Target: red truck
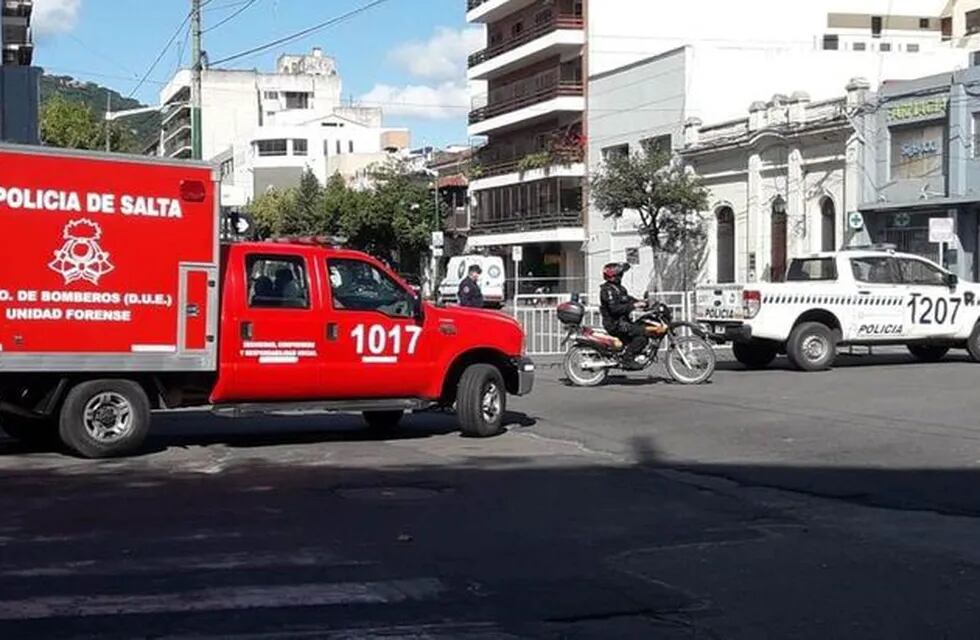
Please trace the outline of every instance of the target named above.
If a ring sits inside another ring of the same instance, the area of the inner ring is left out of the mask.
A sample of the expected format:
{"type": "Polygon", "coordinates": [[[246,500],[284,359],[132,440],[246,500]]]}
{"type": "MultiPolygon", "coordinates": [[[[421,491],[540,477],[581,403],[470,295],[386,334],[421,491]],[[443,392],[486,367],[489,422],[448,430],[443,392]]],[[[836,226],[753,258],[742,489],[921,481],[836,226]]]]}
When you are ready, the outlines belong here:
{"type": "Polygon", "coordinates": [[[465,436],[490,436],[501,430],[507,397],[531,392],[535,365],[524,356],[524,334],[515,320],[494,312],[434,306],[424,302],[382,263],[365,254],[311,241],[221,244],[218,176],[213,166],[159,159],[0,145],[0,234],[4,244],[0,267],[0,427],[15,438],[48,442],[58,439],[81,457],[110,457],[135,451],[146,436],[152,410],[207,405],[236,414],[296,409],[362,413],[369,427],[394,428],[406,411],[455,406],[465,436]]]}

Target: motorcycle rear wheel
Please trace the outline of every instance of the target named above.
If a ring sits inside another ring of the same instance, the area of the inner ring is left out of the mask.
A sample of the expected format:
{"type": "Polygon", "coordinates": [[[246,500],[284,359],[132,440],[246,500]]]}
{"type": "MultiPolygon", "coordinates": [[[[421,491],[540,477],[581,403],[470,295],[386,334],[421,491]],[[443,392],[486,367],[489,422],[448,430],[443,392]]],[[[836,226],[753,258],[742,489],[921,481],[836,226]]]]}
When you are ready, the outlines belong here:
{"type": "Polygon", "coordinates": [[[578,346],[571,346],[564,356],[563,366],[566,376],[574,386],[587,387],[593,387],[602,384],[608,376],[608,369],[586,369],[582,367],[583,360],[587,358],[600,358],[596,351],[578,346]]]}
{"type": "Polygon", "coordinates": [[[666,368],[672,379],[681,384],[688,385],[702,384],[712,377],[716,364],[716,355],[710,343],[698,337],[690,336],[673,338],[666,359],[666,368]]]}

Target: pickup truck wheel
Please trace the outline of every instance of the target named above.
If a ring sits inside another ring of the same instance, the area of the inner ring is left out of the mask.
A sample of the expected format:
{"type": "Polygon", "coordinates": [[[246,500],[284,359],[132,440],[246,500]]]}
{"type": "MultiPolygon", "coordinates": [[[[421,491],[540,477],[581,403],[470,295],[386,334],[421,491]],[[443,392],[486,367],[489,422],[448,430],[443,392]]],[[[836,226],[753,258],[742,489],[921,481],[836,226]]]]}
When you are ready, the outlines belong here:
{"type": "Polygon", "coordinates": [[[53,422],[45,420],[30,420],[13,417],[0,418],[0,428],[12,438],[33,447],[52,448],[58,444],[57,428],[53,422]]]}
{"type": "Polygon", "coordinates": [[[388,411],[364,411],[363,418],[372,431],[381,432],[388,432],[397,428],[404,415],[404,411],[398,410],[392,410],[388,411]]]}
{"type": "Polygon", "coordinates": [[[747,343],[732,343],[733,354],[737,361],[750,369],[762,369],[770,365],[777,355],[778,348],[774,345],[755,340],[747,343]]]}
{"type": "Polygon", "coordinates": [[[59,434],[63,443],[72,451],[85,458],[104,458],[124,455],[133,452],[142,444],[149,430],[150,418],[149,402],[142,388],[132,381],[107,379],[84,382],[76,386],[67,394],[59,419],[59,434]]]}
{"type": "Polygon", "coordinates": [[[498,369],[492,365],[479,364],[469,366],[464,372],[460,380],[457,395],[457,411],[463,435],[469,437],[489,437],[500,433],[506,408],[506,389],[503,377],[498,369]]]}
{"type": "Polygon", "coordinates": [[[787,345],[787,355],[791,363],[797,368],[804,371],[819,371],[829,369],[832,365],[836,357],[837,341],[834,332],[827,325],[817,322],[804,322],[795,327],[791,333],[787,345]]]}
{"type": "Polygon", "coordinates": [[[972,359],[976,362],[980,362],[980,323],[977,323],[970,335],[967,342],[967,349],[972,359]]]}
{"type": "Polygon", "coordinates": [[[943,358],[949,351],[949,347],[925,345],[908,345],[909,352],[918,360],[924,362],[937,362],[943,358]]]}

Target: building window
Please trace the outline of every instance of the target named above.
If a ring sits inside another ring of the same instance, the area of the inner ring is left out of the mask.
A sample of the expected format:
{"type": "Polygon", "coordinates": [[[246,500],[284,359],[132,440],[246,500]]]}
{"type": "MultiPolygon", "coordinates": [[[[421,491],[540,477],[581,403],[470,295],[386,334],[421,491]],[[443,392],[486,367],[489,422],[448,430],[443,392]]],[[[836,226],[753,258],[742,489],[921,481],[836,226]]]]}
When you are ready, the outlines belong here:
{"type": "Polygon", "coordinates": [[[234,171],[234,158],[230,158],[223,161],[220,166],[220,177],[222,183],[234,183],[233,177],[234,171]]]}
{"type": "Polygon", "coordinates": [[[335,149],[337,155],[340,155],[342,152],[341,143],[340,139],[336,140],[335,149]]]}
{"type": "Polygon", "coordinates": [[[952,39],[952,20],[951,16],[946,18],[942,18],[940,23],[942,39],[944,41],[948,41],[952,39]]]}
{"type": "Polygon", "coordinates": [[[276,139],[274,140],[261,140],[256,142],[256,146],[259,156],[265,157],[270,156],[287,156],[287,139],[276,139]]]}
{"type": "Polygon", "coordinates": [[[274,91],[268,91],[264,92],[264,98],[267,100],[278,100],[279,96],[278,92],[274,91]]]}
{"type": "Polygon", "coordinates": [[[876,38],[880,38],[882,33],[882,29],[883,23],[882,17],[878,16],[873,16],[871,19],[871,25],[872,37],[876,38]]]}
{"type": "Polygon", "coordinates": [[[622,144],[603,148],[601,153],[605,161],[609,161],[615,159],[627,158],[630,153],[629,144],[622,144]]]}
{"type": "Polygon", "coordinates": [[[980,9],[965,12],[966,27],[965,27],[967,35],[971,35],[976,33],[980,33],[980,9]]]}
{"type": "Polygon", "coordinates": [[[286,109],[309,109],[309,100],[310,94],[306,92],[285,92],[285,103],[286,109]]]}
{"type": "Polygon", "coordinates": [[[980,113],[973,113],[973,130],[972,134],[973,142],[973,148],[972,150],[974,158],[980,158],[980,113]]]}
{"type": "Polygon", "coordinates": [[[920,45],[918,44],[907,44],[906,47],[906,52],[913,53],[917,53],[920,49],[920,45]]]}
{"type": "Polygon", "coordinates": [[[980,51],[975,51],[971,53],[971,66],[980,66],[980,51]]]}
{"type": "Polygon", "coordinates": [[[930,27],[930,19],[928,18],[920,18],[919,23],[920,30],[921,29],[929,29],[930,27]]]}
{"type": "Polygon", "coordinates": [[[511,37],[514,38],[520,36],[523,31],[523,21],[518,21],[511,26],[511,37]]]}
{"type": "Polygon", "coordinates": [[[891,128],[891,180],[906,180],[943,176],[944,146],[945,128],[943,124],[930,124],[891,128]]]}
{"type": "Polygon", "coordinates": [[[352,154],[354,153],[354,142],[355,141],[352,140],[348,141],[348,152],[352,154]]]}
{"type": "Polygon", "coordinates": [[[293,139],[293,156],[308,156],[308,141],[305,139],[293,139]]]}
{"type": "Polygon", "coordinates": [[[647,155],[668,154],[672,151],[672,144],[671,137],[668,133],[667,135],[656,136],[644,139],[640,141],[641,148],[647,155]]]}
{"type": "Polygon", "coordinates": [[[864,42],[854,42],[851,48],[855,51],[866,51],[868,45],[864,42]]]}
{"type": "Polygon", "coordinates": [[[829,34],[823,36],[823,50],[839,50],[839,35],[834,35],[829,34]]]}
{"type": "Polygon", "coordinates": [[[892,48],[891,44],[886,42],[882,42],[879,46],[879,51],[884,52],[890,52],[892,48]]]}
{"type": "Polygon", "coordinates": [[[330,153],[330,141],[328,140],[324,140],[323,143],[323,154],[325,157],[329,157],[330,153]]]}
{"type": "Polygon", "coordinates": [[[832,198],[826,197],[821,200],[821,246],[823,251],[832,251],[836,250],[836,208],[832,198]]]}

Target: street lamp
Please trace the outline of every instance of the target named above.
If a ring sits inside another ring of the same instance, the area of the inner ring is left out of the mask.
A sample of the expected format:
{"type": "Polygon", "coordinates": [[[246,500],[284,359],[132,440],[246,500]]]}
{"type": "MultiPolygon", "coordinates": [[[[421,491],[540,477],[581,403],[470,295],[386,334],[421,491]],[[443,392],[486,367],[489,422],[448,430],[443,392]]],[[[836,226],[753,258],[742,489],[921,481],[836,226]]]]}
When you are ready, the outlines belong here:
{"type": "Polygon", "coordinates": [[[772,204],[772,213],[776,215],[786,215],[787,210],[786,203],[785,199],[781,195],[777,195],[772,204]]]}

